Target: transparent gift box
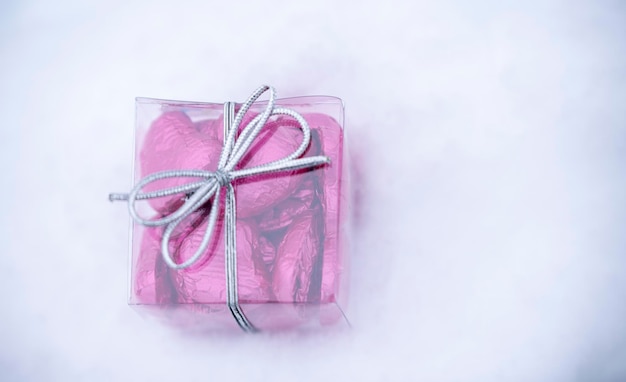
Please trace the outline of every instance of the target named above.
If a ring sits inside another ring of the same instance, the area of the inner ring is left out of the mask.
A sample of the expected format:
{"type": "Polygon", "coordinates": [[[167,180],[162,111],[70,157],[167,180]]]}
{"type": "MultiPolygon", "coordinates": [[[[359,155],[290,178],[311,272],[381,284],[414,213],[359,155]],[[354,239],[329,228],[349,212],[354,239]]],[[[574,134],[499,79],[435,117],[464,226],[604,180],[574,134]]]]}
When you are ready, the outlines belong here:
{"type": "MultiPolygon", "coordinates": [[[[310,141],[301,157],[327,156],[330,162],[314,167],[250,176],[233,180],[236,220],[231,228],[236,246],[236,286],[238,306],[255,330],[290,330],[348,326],[346,317],[349,228],[349,178],[343,122],[343,103],[339,98],[327,96],[305,96],[277,100],[274,108],[288,108],[302,116],[310,128],[310,141]]],[[[225,218],[225,192],[218,198],[211,198],[181,221],[163,244],[164,226],[146,226],[135,221],[131,224],[131,240],[129,304],[151,316],[187,330],[206,331],[237,329],[239,325],[228,302],[228,285],[225,257],[225,218]],[[186,262],[200,246],[209,223],[208,213],[216,202],[221,204],[210,240],[198,260],[184,269],[171,268],[163,258],[164,244],[172,261],[178,264],[186,262]]],[[[228,132],[225,120],[225,104],[137,98],[133,185],[145,177],[160,171],[187,170],[216,171],[228,132]]],[[[274,115],[269,118],[235,168],[244,169],[281,159],[296,149],[303,139],[296,119],[288,115],[274,115]]],[[[134,206],[141,217],[147,219],[162,219],[175,213],[193,195],[182,193],[138,201],[134,206]]],[[[184,177],[157,180],[144,187],[142,192],[154,192],[191,183],[199,179],[184,177]]],[[[268,107],[268,101],[256,101],[246,113],[235,135],[240,136],[248,124],[268,107]]],[[[242,104],[233,104],[236,113],[242,104]]]]}

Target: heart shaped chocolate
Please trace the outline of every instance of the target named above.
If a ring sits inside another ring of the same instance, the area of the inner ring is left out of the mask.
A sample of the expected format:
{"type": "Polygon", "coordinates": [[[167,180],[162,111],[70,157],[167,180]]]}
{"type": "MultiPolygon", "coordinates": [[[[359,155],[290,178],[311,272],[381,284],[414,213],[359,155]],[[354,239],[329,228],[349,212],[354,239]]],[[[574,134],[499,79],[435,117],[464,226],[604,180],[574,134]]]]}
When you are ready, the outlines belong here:
{"type": "MultiPolygon", "coordinates": [[[[200,169],[204,170],[214,170],[218,163],[221,150],[221,143],[208,137],[195,129],[194,124],[184,112],[167,112],[158,117],[152,124],[144,139],[140,154],[141,178],[160,171],[200,169]]],[[[169,214],[181,206],[184,201],[185,195],[173,195],[149,200],[150,205],[160,214],[169,214]]],[[[147,185],[143,191],[147,192],[179,186],[191,182],[192,178],[177,177],[159,180],[147,185]]]]}

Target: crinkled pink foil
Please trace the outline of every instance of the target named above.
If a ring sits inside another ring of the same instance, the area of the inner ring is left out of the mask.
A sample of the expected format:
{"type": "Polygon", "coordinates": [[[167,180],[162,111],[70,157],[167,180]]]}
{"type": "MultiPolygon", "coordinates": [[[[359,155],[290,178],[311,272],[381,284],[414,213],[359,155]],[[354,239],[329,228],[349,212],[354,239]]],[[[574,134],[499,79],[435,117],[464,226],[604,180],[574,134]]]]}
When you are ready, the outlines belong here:
{"type": "Polygon", "coordinates": [[[339,216],[341,188],[341,175],[343,147],[343,135],[340,127],[335,120],[327,115],[318,113],[304,115],[312,129],[316,129],[320,134],[322,150],[331,160],[331,165],[335,170],[329,169],[323,172],[322,180],[324,217],[324,251],[321,293],[321,302],[335,302],[336,295],[338,288],[339,276],[342,270],[338,256],[340,227],[339,216]]]}
{"type": "Polygon", "coordinates": [[[167,267],[161,257],[161,241],[160,230],[154,229],[146,229],[143,235],[141,244],[140,255],[134,268],[134,273],[133,295],[139,304],[157,304],[161,305],[171,303],[175,301],[175,291],[169,279],[169,272],[167,267]]]}
{"type": "Polygon", "coordinates": [[[322,252],[320,236],[319,212],[310,209],[297,217],[290,226],[278,247],[272,275],[272,289],[277,302],[295,302],[300,303],[309,301],[313,272],[319,256],[322,252]]]}
{"type": "MultiPolygon", "coordinates": [[[[146,228],[143,232],[139,256],[135,265],[134,290],[134,295],[139,302],[145,304],[164,304],[176,301],[176,292],[169,275],[169,268],[162,259],[161,246],[163,228],[146,228]]],[[[181,243],[206,217],[206,213],[203,209],[195,212],[177,226],[172,235],[169,244],[169,250],[171,254],[176,254],[179,250],[181,243]]]]}
{"type": "MultiPolygon", "coordinates": [[[[341,230],[340,223],[341,183],[341,170],[343,166],[343,133],[340,127],[334,119],[324,114],[314,113],[305,116],[312,129],[316,129],[319,133],[323,152],[330,157],[332,167],[324,171],[322,180],[324,217],[324,252],[322,264],[322,275],[320,297],[322,303],[337,302],[337,294],[339,290],[340,275],[343,270],[341,266],[343,262],[339,255],[340,243],[339,239],[341,230]]],[[[337,309],[331,309],[320,315],[321,324],[329,325],[340,320],[342,312],[337,309]]]]}
{"type": "MultiPolygon", "coordinates": [[[[156,172],[170,170],[195,169],[214,170],[219,159],[222,144],[197,131],[192,122],[186,114],[181,112],[168,112],[163,114],[153,122],[144,140],[140,154],[141,178],[156,172]]],[[[170,213],[182,205],[184,196],[177,195],[148,200],[152,207],[161,214],[170,213]]],[[[182,185],[191,182],[194,178],[182,178],[178,177],[159,180],[146,186],[144,191],[153,191],[182,185]]]]}
{"type": "MultiPolygon", "coordinates": [[[[259,220],[258,225],[264,232],[289,227],[277,250],[277,257],[273,267],[273,291],[278,301],[294,301],[299,302],[310,301],[335,302],[341,268],[338,256],[339,214],[340,177],[331,168],[322,171],[314,171],[309,179],[288,199],[265,212],[259,220]],[[314,264],[321,264],[321,282],[320,294],[308,294],[308,288],[314,275],[312,271],[314,264]],[[317,203],[321,204],[322,212],[318,218],[312,213],[317,203]],[[318,263],[313,258],[318,252],[324,254],[318,263]]],[[[315,145],[320,145],[320,151],[331,158],[331,166],[342,166],[342,134],[341,129],[335,120],[323,114],[304,114],[305,118],[313,130],[313,138],[309,155],[315,154],[315,145]]]]}
{"type": "Polygon", "coordinates": [[[274,244],[270,239],[263,235],[259,236],[258,246],[260,255],[267,269],[271,274],[276,256],[276,248],[274,244]]]}
{"type": "MultiPolygon", "coordinates": [[[[178,301],[182,303],[222,303],[226,302],[225,254],[223,223],[219,220],[208,248],[208,252],[198,262],[186,269],[171,271],[172,279],[178,292],[178,301]]],[[[238,221],[236,229],[237,249],[237,265],[238,293],[240,302],[253,302],[260,303],[270,301],[271,297],[268,272],[260,254],[258,246],[258,234],[253,226],[243,221],[238,221]]],[[[177,263],[181,263],[189,259],[200,245],[208,222],[204,220],[198,227],[181,239],[179,248],[175,258],[177,263]]]]}
{"type": "Polygon", "coordinates": [[[257,219],[259,228],[263,233],[267,232],[271,232],[285,228],[290,225],[297,216],[310,209],[315,198],[315,188],[317,184],[317,176],[314,174],[306,174],[306,178],[302,183],[299,188],[292,193],[288,198],[272,207],[266,209],[257,219]]]}

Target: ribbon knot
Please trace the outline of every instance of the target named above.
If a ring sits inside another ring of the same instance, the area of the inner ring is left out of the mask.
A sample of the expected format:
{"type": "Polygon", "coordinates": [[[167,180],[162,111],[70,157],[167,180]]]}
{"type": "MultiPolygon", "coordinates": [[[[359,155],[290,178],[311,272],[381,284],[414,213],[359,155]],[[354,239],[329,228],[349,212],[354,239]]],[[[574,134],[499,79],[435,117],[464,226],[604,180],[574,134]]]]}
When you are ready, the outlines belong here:
{"type": "Polygon", "coordinates": [[[234,188],[232,182],[240,178],[264,174],[310,168],[330,163],[330,159],[325,156],[316,156],[301,158],[310,143],[311,135],[310,128],[304,118],[298,113],[290,109],[275,106],[275,88],[265,85],[258,88],[247,100],[235,116],[235,102],[224,103],[224,143],[217,168],[214,172],[195,169],[162,171],[147,176],[139,181],[128,194],[109,194],[110,201],[128,200],[129,213],[135,222],[148,227],[165,226],[161,244],[162,258],[168,266],[174,269],[183,269],[195,264],[206,251],[215,227],[220,207],[220,189],[226,188],[224,228],[225,236],[225,256],[227,291],[227,304],[240,327],[249,332],[257,331],[242,312],[238,302],[237,290],[236,261],[236,204],[234,188]],[[276,115],[286,115],[295,119],[304,136],[299,147],[292,153],[284,158],[268,163],[249,168],[235,169],[269,119],[276,115]],[[180,263],[176,263],[169,252],[169,241],[176,227],[195,211],[202,207],[210,198],[214,198],[209,211],[207,227],[201,243],[195,253],[188,259],[180,263]],[[158,219],[151,220],[140,217],[135,207],[136,201],[167,196],[184,193],[188,196],[182,206],[168,215],[158,219]],[[140,192],[145,186],[160,179],[181,178],[200,178],[201,180],[175,187],[149,192],[140,192]],[[242,129],[241,134],[236,135],[244,117],[256,100],[269,89],[270,93],[266,108],[242,129]]]}
{"type": "Polygon", "coordinates": [[[219,169],[214,172],[215,179],[221,187],[224,187],[230,184],[231,180],[229,175],[225,172],[219,169]]]}

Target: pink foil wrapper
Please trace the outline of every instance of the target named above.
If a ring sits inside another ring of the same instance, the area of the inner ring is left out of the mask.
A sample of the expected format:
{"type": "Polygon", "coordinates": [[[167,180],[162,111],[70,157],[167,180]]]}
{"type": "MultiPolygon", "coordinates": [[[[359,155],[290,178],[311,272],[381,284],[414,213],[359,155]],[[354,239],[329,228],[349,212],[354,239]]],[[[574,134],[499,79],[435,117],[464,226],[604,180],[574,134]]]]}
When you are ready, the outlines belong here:
{"type": "Polygon", "coordinates": [[[278,246],[272,274],[272,289],[277,302],[292,302],[301,303],[311,301],[319,301],[319,288],[317,292],[312,280],[315,272],[315,266],[318,261],[319,256],[323,253],[322,222],[319,216],[321,211],[308,210],[295,218],[278,246]]]}
{"type": "MultiPolygon", "coordinates": [[[[178,301],[182,303],[226,303],[225,253],[223,223],[219,221],[208,248],[209,253],[190,267],[182,270],[171,270],[171,277],[178,292],[178,301]]],[[[259,250],[258,235],[254,227],[244,221],[238,221],[236,229],[238,290],[239,301],[243,303],[247,302],[264,303],[272,300],[270,291],[269,274],[259,250]]],[[[201,225],[183,239],[174,258],[177,263],[182,263],[190,258],[199,246],[205,231],[207,219],[201,225]]]]}
{"type": "MultiPolygon", "coordinates": [[[[342,185],[341,171],[329,171],[323,173],[322,181],[324,217],[324,245],[323,273],[320,299],[324,302],[334,302],[338,300],[336,294],[339,289],[339,281],[342,271],[342,260],[338,252],[341,248],[340,238],[341,230],[341,218],[340,209],[342,185]]],[[[337,123],[327,115],[317,113],[306,115],[307,120],[313,129],[319,133],[323,152],[331,158],[331,162],[339,168],[343,168],[343,132],[339,129],[325,128],[337,123]]]]}
{"type": "MultiPolygon", "coordinates": [[[[338,99],[330,97],[304,97],[279,101],[279,105],[294,109],[306,119],[312,129],[312,141],[304,156],[325,155],[330,157],[331,164],[315,169],[266,175],[235,181],[237,220],[236,224],[238,293],[241,307],[256,327],[263,329],[289,329],[334,323],[344,316],[338,295],[341,289],[344,259],[341,224],[346,222],[341,210],[343,176],[343,107],[338,99]]],[[[188,329],[211,322],[218,327],[236,327],[225,306],[226,294],[223,218],[222,210],[208,250],[197,263],[183,270],[168,269],[161,257],[160,249],[162,229],[134,226],[134,237],[130,303],[163,307],[162,312],[173,322],[188,329]]],[[[182,169],[215,170],[222,147],[223,134],[222,105],[139,99],[138,104],[138,126],[137,153],[137,179],[158,171],[182,169]]],[[[303,134],[292,119],[282,116],[270,120],[240,163],[239,168],[255,166],[285,157],[299,146],[303,134]]],[[[198,247],[207,225],[207,208],[203,208],[181,223],[174,234],[169,249],[178,264],[190,257],[198,247]]],[[[185,195],[150,200],[144,207],[144,215],[153,213],[155,217],[167,215],[180,206],[185,195]]],[[[195,179],[162,179],[146,189],[151,190],[181,185],[195,179]]],[[[255,111],[244,118],[243,127],[264,105],[256,106],[255,111]]]]}
{"type": "Polygon", "coordinates": [[[145,230],[141,244],[141,256],[138,262],[134,268],[133,278],[132,291],[137,301],[143,304],[150,304],[163,305],[176,302],[176,294],[173,286],[169,278],[169,270],[161,258],[161,235],[153,229],[149,230],[145,230]]]}
{"type": "MultiPolygon", "coordinates": [[[[141,178],[153,173],[173,169],[193,169],[214,170],[220,157],[221,143],[204,135],[196,130],[191,120],[184,112],[169,112],[163,114],[154,121],[146,136],[140,152],[140,158],[141,178]]],[[[182,205],[183,197],[174,195],[156,199],[150,199],[149,202],[156,211],[163,214],[171,212],[182,205]]],[[[145,191],[150,191],[183,185],[190,180],[183,178],[161,179],[146,186],[145,191]]]]}

